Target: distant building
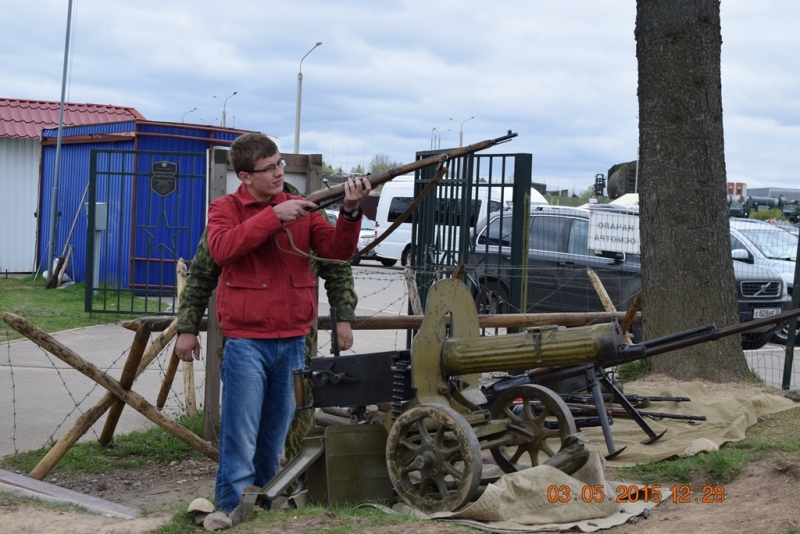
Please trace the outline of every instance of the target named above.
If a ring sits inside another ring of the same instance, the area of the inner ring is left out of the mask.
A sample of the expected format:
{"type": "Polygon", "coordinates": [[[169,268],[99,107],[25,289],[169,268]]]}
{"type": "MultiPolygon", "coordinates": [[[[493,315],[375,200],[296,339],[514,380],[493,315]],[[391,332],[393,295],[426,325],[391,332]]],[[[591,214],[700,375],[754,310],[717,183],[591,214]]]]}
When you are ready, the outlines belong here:
{"type": "Polygon", "coordinates": [[[747,195],[748,193],[747,185],[745,183],[737,182],[727,182],[727,194],[732,195],[738,195],[743,197],[747,195]]]}
{"type": "MultiPolygon", "coordinates": [[[[58,127],[60,102],[0,98],[0,192],[0,230],[2,234],[0,241],[0,272],[28,273],[36,269],[37,217],[40,213],[40,197],[42,158],[41,142],[43,129],[58,127]]],[[[65,103],[63,122],[64,126],[84,126],[131,120],[145,119],[138,111],[130,107],[93,104],[65,103]]]]}

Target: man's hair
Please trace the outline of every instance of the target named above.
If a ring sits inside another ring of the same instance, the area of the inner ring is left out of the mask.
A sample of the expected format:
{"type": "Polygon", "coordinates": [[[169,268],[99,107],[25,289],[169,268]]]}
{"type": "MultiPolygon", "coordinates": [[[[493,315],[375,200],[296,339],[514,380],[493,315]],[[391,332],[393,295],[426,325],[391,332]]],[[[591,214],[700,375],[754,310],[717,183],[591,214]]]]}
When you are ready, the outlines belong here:
{"type": "Polygon", "coordinates": [[[248,133],[239,137],[231,143],[229,157],[236,173],[243,172],[250,172],[254,170],[254,166],[259,159],[271,157],[278,153],[278,148],[276,144],[264,134],[258,133],[248,133]]]}

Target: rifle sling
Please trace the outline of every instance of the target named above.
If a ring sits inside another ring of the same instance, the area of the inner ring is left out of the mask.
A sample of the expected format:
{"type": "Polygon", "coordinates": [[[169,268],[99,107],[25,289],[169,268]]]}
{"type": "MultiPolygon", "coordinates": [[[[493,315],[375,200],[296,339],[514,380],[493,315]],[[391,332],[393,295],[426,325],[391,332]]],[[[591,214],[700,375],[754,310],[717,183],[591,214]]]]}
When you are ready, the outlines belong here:
{"type": "Polygon", "coordinates": [[[392,224],[381,236],[377,238],[365,248],[355,253],[348,261],[348,262],[363,255],[374,248],[378,245],[405,221],[418,206],[427,195],[438,183],[447,171],[447,167],[442,165],[431,180],[413,202],[392,224]]]}

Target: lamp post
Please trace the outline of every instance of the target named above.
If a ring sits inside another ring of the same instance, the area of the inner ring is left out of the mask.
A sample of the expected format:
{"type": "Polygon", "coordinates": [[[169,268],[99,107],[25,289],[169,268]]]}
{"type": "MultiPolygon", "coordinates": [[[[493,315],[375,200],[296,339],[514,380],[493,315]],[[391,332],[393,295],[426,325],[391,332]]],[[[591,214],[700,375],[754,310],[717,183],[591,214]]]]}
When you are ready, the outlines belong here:
{"type": "Polygon", "coordinates": [[[295,128],[295,134],[294,153],[299,153],[300,118],[301,114],[301,104],[302,82],[303,77],[302,74],[302,63],[305,58],[318,47],[322,45],[322,42],[317,42],[312,49],[304,55],[300,62],[298,74],[297,87],[296,109],[295,128]]]}
{"type": "MultiPolygon", "coordinates": [[[[474,116],[460,122],[459,143],[459,147],[463,147],[463,124],[468,121],[475,118],[474,116]]],[[[452,118],[448,119],[458,123],[459,122],[452,118]]]]}
{"type": "MultiPolygon", "coordinates": [[[[226,104],[229,99],[238,93],[238,91],[234,91],[231,95],[224,99],[223,104],[221,127],[225,128],[226,124],[226,104]]],[[[221,99],[215,95],[211,95],[217,99],[221,99]]]]}
{"type": "Polygon", "coordinates": [[[432,130],[431,143],[431,150],[434,150],[435,148],[435,140],[436,136],[435,136],[437,129],[435,126],[432,130]]]}
{"type": "Polygon", "coordinates": [[[210,122],[202,118],[198,119],[203,122],[212,126],[214,125],[214,124],[218,119],[217,117],[210,122]]]}
{"type": "Polygon", "coordinates": [[[450,131],[452,130],[450,129],[447,130],[443,132],[441,132],[437,130],[438,137],[437,142],[437,146],[435,147],[437,150],[441,148],[441,135],[450,131]]]}
{"type": "Polygon", "coordinates": [[[193,109],[186,112],[182,115],[182,119],[181,122],[183,123],[186,121],[184,120],[186,115],[193,112],[198,108],[196,107],[193,108],[193,109]]]}

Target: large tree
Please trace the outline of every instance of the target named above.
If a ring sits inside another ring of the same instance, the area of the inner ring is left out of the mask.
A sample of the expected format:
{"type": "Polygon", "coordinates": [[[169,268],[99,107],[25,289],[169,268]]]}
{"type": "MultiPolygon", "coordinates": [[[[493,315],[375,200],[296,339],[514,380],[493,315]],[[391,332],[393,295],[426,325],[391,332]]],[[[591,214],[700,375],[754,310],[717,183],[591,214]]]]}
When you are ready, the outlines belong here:
{"type": "MultiPolygon", "coordinates": [[[[721,327],[738,323],[737,297],[731,256],[726,191],[721,84],[721,33],[719,0],[638,0],[635,32],[639,73],[638,96],[639,100],[640,190],[644,332],[646,339],[713,322],[721,327]]],[[[653,370],[684,379],[697,378],[724,381],[744,378],[749,370],[737,335],[677,351],[653,358],[653,370]]]]}

